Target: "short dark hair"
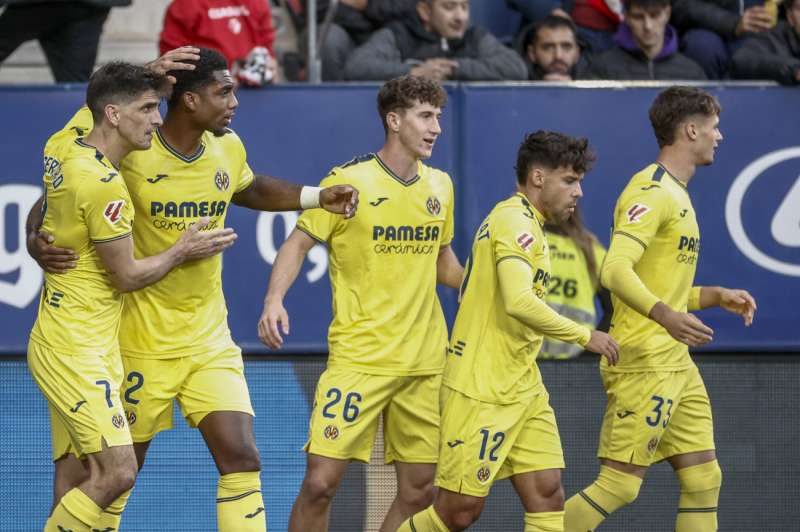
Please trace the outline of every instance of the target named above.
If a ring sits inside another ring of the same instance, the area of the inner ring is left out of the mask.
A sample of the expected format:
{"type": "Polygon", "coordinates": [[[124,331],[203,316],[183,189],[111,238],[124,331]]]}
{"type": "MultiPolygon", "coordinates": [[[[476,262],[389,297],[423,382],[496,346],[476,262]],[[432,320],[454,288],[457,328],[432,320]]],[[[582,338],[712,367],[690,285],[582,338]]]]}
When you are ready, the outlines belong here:
{"type": "Polygon", "coordinates": [[[624,11],[628,11],[634,7],[640,7],[645,9],[654,8],[661,8],[670,6],[672,0],[623,0],[624,11]]]}
{"type": "Polygon", "coordinates": [[[104,65],[92,74],[89,80],[86,95],[86,103],[91,112],[95,124],[101,123],[104,118],[104,110],[107,104],[124,104],[133,101],[148,91],[154,91],[158,97],[165,97],[169,91],[169,82],[165,76],[151,71],[142,66],[120,61],[113,61],[104,65]]]}
{"type": "Polygon", "coordinates": [[[409,75],[404,75],[388,81],[381,88],[377,97],[377,107],[385,132],[389,132],[385,117],[391,112],[395,112],[413,107],[416,102],[429,104],[441,109],[447,104],[447,94],[438,82],[427,78],[409,75]]]}
{"type": "Polygon", "coordinates": [[[540,30],[544,28],[551,29],[566,28],[570,30],[577,43],[577,30],[573,21],[564,17],[550,14],[533,25],[530,30],[526,35],[523,44],[525,48],[532,44],[536,43],[538,36],[540,30]]]}
{"type": "Polygon", "coordinates": [[[672,86],[661,92],[656,98],[649,111],[649,116],[659,147],[672,145],[675,141],[675,136],[678,126],[688,118],[695,115],[712,116],[718,116],[721,112],[721,106],[717,98],[706,91],[697,87],[679,86],[672,86]]]}
{"type": "Polygon", "coordinates": [[[540,130],[526,135],[518,150],[517,162],[515,167],[518,183],[524,186],[531,168],[536,165],[541,165],[547,168],[552,169],[567,167],[578,173],[583,174],[589,170],[596,157],[589,147],[588,139],[582,137],[578,138],[551,131],[540,130]]]}
{"type": "Polygon", "coordinates": [[[169,102],[170,106],[177,104],[185,92],[194,92],[203,87],[211,84],[215,81],[214,72],[222,70],[227,70],[229,68],[227,60],[219,51],[208,48],[199,47],[199,59],[196,61],[183,61],[195,65],[195,70],[174,70],[167,73],[176,79],[169,102]]]}

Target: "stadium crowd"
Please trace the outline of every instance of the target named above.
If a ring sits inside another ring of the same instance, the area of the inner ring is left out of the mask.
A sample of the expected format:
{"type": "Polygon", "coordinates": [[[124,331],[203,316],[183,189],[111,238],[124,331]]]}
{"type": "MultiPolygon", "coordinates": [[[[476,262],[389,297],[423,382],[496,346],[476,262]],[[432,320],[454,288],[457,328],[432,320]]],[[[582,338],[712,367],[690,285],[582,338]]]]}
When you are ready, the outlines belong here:
{"type": "MultiPolygon", "coordinates": [[[[468,0],[342,0],[337,3],[320,0],[315,15],[320,33],[321,80],[326,81],[384,81],[405,73],[441,80],[474,81],[666,80],[715,80],[738,79],[770,80],[787,85],[800,84],[800,0],[508,0],[496,3],[496,16],[509,18],[519,11],[520,27],[514,36],[492,34],[491,21],[470,15],[487,13],[468,0]]],[[[303,81],[309,78],[306,62],[308,7],[304,0],[171,0],[165,11],[158,39],[161,54],[186,42],[218,49],[225,55],[239,84],[253,88],[282,81],[303,81]],[[275,8],[285,10],[297,34],[282,48],[276,46],[275,8]]],[[[23,43],[38,39],[57,82],[87,81],[96,61],[100,37],[111,8],[131,6],[132,0],[86,0],[80,1],[0,0],[6,6],[0,17],[0,63],[23,43]]]]}

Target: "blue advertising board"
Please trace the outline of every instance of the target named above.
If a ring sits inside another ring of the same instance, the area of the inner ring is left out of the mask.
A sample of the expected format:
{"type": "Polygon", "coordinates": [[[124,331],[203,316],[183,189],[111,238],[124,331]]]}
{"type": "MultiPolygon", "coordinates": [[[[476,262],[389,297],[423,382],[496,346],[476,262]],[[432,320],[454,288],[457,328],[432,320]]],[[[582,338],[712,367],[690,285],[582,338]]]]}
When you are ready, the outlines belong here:
{"type": "MultiPolygon", "coordinates": [[[[708,87],[723,103],[721,129],[724,136],[713,166],[699,168],[689,188],[698,216],[703,241],[696,282],[746,288],[758,299],[759,307],[753,327],[743,328],[740,319],[715,309],[699,314],[716,331],[711,350],[800,350],[794,294],[800,294],[800,137],[797,92],[788,88],[708,87]]],[[[646,114],[658,88],[594,89],[516,85],[465,84],[448,87],[450,100],[444,112],[441,135],[430,164],[449,172],[455,181],[457,208],[455,249],[462,261],[468,253],[474,230],[495,203],[513,192],[516,150],[525,132],[551,129],[588,137],[599,159],[584,181],[584,219],[606,245],[614,202],[630,176],[654,160],[658,150],[646,114]]],[[[257,172],[305,184],[316,184],[332,166],[381,147],[383,135],[375,104],[377,85],[275,87],[265,91],[240,91],[240,107],[232,124],[247,146],[250,165],[257,172]]],[[[40,195],[41,151],[48,136],[63,125],[83,101],[82,87],[32,89],[0,88],[2,114],[7,127],[0,151],[0,290],[0,353],[24,354],[28,332],[35,318],[42,273],[24,250],[24,223],[28,210],[40,195]]],[[[233,207],[227,217],[240,239],[225,255],[223,279],[233,337],[248,353],[267,352],[258,340],[256,328],[272,262],[281,243],[296,221],[297,213],[261,213],[233,207]]],[[[318,245],[311,252],[285,302],[293,327],[283,352],[327,352],[326,333],[331,314],[326,249],[318,245]]],[[[449,318],[457,307],[452,289],[440,291],[449,318]]]]}

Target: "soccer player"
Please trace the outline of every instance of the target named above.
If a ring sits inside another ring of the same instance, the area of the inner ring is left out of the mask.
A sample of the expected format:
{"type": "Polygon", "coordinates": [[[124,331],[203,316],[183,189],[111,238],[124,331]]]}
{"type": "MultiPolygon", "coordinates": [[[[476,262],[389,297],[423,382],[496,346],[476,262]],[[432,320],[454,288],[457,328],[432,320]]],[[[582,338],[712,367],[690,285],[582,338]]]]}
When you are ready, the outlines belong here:
{"type": "Polygon", "coordinates": [[[44,151],[44,180],[46,199],[42,228],[52,236],[56,244],[77,250],[82,255],[74,268],[62,275],[46,273],[37,318],[30,335],[28,351],[29,370],[49,403],[55,461],[63,457],[60,444],[67,444],[83,459],[89,475],[54,501],[54,508],[44,530],[48,531],[88,531],[99,523],[102,512],[115,498],[132,486],[137,473],[136,460],[119,393],[123,375],[117,337],[122,309],[122,294],[154,283],[185,261],[212,256],[232,244],[236,237],[230,229],[205,231],[208,220],[196,224],[166,251],[138,260],[134,258],[132,235],[133,206],[119,169],[121,160],[131,151],[149,148],[154,130],[162,123],[157,104],[170,87],[166,78],[139,66],[113,61],[92,74],[87,90],[87,105],[97,127],[85,137],[77,138],[74,132],[58,132],[49,139],[44,151]]]}
{"type": "MultiPolygon", "coordinates": [[[[125,372],[123,395],[139,467],[143,465],[148,446],[158,432],[171,428],[173,402],[176,398],[189,425],[199,428],[220,472],[217,494],[217,522],[220,532],[265,530],[266,520],[260,488],[260,461],[252,426],[253,412],[243,370],[241,352],[232,339],[227,324],[227,312],[221,286],[221,257],[214,257],[177,268],[161,282],[128,296],[123,312],[119,338],[125,372]]],[[[239,137],[228,128],[238,103],[234,93],[234,83],[223,55],[209,49],[181,48],[167,54],[150,67],[157,70],[175,67],[175,61],[189,63],[195,68],[169,71],[175,82],[163,125],[154,131],[152,148],[133,153],[122,161],[122,169],[137,216],[133,228],[137,256],[159,252],[173,244],[198,218],[210,217],[209,229],[223,227],[230,203],[260,210],[290,210],[318,206],[350,216],[356,211],[357,191],[347,184],[327,188],[303,187],[265,176],[255,176],[247,163],[245,149],[239,137]]],[[[87,472],[71,453],[57,472],[57,488],[80,482],[87,472]]],[[[125,493],[104,512],[104,526],[117,528],[129,493],[125,493]]],[[[91,129],[91,119],[82,109],[67,128],[91,129]]],[[[68,441],[58,453],[69,454],[68,441]]],[[[43,239],[35,239],[38,255],[43,239]]]]}
{"type": "Polygon", "coordinates": [[[550,273],[549,250],[543,231],[544,222],[561,223],[570,216],[582,194],[580,182],[593,159],[586,139],[577,139],[553,132],[540,131],[526,136],[519,149],[516,168],[518,192],[495,206],[477,231],[461,288],[460,305],[452,333],[440,398],[442,421],[436,484],[440,488],[433,505],[410,518],[398,530],[404,532],[443,532],[464,530],[477,520],[494,479],[510,478],[525,508],[525,531],[563,531],[563,493],[560,474],[565,465],[554,413],[535,361],[545,335],[576,344],[604,355],[612,365],[617,361],[617,344],[604,332],[593,331],[557,314],[544,302],[550,273]]]}
{"type": "Polygon", "coordinates": [[[271,348],[281,347],[283,333],[289,333],[289,320],[282,301],[298,273],[307,252],[319,241],[329,246],[334,315],[329,330],[329,362],[318,383],[306,447],[308,468],[290,517],[290,532],[327,531],[330,503],[351,459],[368,462],[380,415],[384,420],[385,461],[395,465],[399,489],[380,530],[393,532],[404,519],[431,503],[439,437],[438,397],[447,344],[446,322],[436,293],[436,282],[456,288],[464,271],[450,246],[454,230],[454,199],[452,182],[448,175],[421,162],[429,157],[441,131],[439,120],[447,95],[437,82],[416,76],[404,76],[386,82],[378,93],[378,111],[386,133],[384,146],[376,153],[365,154],[331,171],[322,184],[353,183],[369,201],[356,218],[345,220],[320,211],[302,213],[294,230],[280,249],[272,270],[258,335],[271,348]]]}
{"type": "Polygon", "coordinates": [[[702,89],[675,86],[660,92],[650,109],[650,119],[660,150],[656,161],[634,175],[616,202],[612,242],[601,270],[601,281],[612,293],[614,312],[610,331],[620,342],[620,363],[613,368],[601,363],[601,374],[608,398],[598,450],[601,467],[596,481],[569,499],[566,505],[565,530],[579,532],[595,529],[611,513],[635,500],[649,465],[667,459],[675,471],[680,485],[680,500],[675,528],[677,532],[701,532],[717,530],[717,504],[722,477],[715,453],[711,407],[704,383],[687,349],[711,342],[713,331],[688,311],[717,306],[742,316],[747,327],[752,321],[757,304],[747,291],[708,286],[692,286],[700,248],[700,233],[687,187],[698,166],[712,165],[716,148],[722,137],[718,127],[721,108],[716,98],[702,89]]]}

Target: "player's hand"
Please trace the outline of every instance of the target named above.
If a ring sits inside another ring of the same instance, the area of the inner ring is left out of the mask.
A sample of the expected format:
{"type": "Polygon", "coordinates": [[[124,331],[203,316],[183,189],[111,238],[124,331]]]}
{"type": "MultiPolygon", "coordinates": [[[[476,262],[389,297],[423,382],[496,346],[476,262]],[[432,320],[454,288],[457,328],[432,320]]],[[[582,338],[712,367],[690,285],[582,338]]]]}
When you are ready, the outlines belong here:
{"type": "Polygon", "coordinates": [[[320,191],[320,206],[331,213],[344,214],[345,218],[351,218],[355,215],[358,204],[358,190],[350,185],[336,185],[325,188],[320,191]]]}
{"type": "Polygon", "coordinates": [[[204,230],[210,222],[209,217],[203,217],[196,223],[192,225],[186,230],[177,243],[179,250],[184,261],[195,260],[210,257],[219,253],[232,246],[235,241],[237,236],[233,229],[229,228],[212,230],[204,230]]]}
{"type": "Polygon", "coordinates": [[[609,365],[615,366],[619,359],[619,346],[615,340],[608,334],[600,331],[595,330],[591,332],[591,336],[589,341],[584,347],[586,350],[597,353],[605,357],[609,365]]]}
{"type": "Polygon", "coordinates": [[[674,311],[663,303],[659,302],[653,308],[650,313],[651,318],[665,328],[674,339],[691,347],[697,347],[705,344],[709,342],[713,339],[713,330],[707,326],[698,318],[692,314],[674,311]]]}
{"type": "Polygon", "coordinates": [[[166,74],[170,71],[179,70],[195,70],[195,65],[185,61],[197,61],[200,59],[199,48],[192,46],[184,46],[169,51],[160,57],[153,61],[145,64],[146,68],[156,73],[166,76],[170,83],[174,85],[176,82],[176,78],[166,74]]]}
{"type": "Polygon", "coordinates": [[[754,33],[767,31],[771,29],[773,25],[773,19],[763,6],[753,6],[745,10],[735,29],[735,33],[737,37],[745,33],[754,33]]]}
{"type": "Polygon", "coordinates": [[[76,267],[76,262],[79,257],[74,251],[70,249],[57,247],[52,245],[55,239],[50,233],[43,232],[29,234],[26,244],[29,253],[44,271],[56,274],[65,272],[76,267]]]}
{"type": "Polygon", "coordinates": [[[719,306],[728,311],[743,317],[745,326],[751,326],[755,312],[757,308],[755,300],[746,290],[736,289],[721,288],[719,306]]]}
{"type": "Polygon", "coordinates": [[[281,301],[274,301],[269,299],[265,301],[264,309],[258,323],[259,339],[266,345],[272,349],[277,349],[281,347],[283,343],[281,332],[285,335],[289,335],[289,317],[281,301]]]}

